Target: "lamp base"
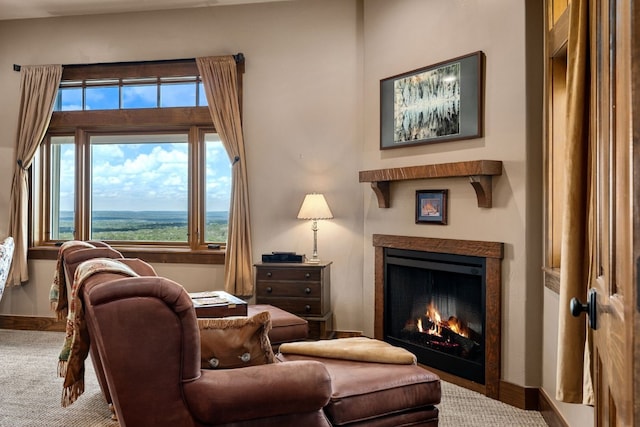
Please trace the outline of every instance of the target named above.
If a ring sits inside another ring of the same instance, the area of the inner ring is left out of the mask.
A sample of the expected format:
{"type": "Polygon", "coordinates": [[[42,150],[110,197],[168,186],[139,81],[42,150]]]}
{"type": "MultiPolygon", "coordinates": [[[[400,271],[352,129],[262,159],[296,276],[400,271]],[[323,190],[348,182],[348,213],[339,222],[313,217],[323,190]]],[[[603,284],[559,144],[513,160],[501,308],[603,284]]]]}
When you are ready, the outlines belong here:
{"type": "Polygon", "coordinates": [[[306,260],[306,263],[315,264],[316,264],[320,263],[320,259],[318,258],[311,258],[306,260]]]}

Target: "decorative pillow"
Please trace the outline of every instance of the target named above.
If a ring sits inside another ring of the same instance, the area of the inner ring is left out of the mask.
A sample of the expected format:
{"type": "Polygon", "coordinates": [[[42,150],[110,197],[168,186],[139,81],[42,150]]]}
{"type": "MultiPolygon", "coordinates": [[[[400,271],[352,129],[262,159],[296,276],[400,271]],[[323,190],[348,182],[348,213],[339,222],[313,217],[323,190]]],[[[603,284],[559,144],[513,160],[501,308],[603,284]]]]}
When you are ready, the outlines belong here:
{"type": "Polygon", "coordinates": [[[265,311],[256,314],[252,317],[236,316],[221,318],[202,318],[198,320],[201,342],[201,369],[224,369],[260,365],[274,363],[275,357],[267,334],[271,328],[271,320],[269,312],[265,311]]]}

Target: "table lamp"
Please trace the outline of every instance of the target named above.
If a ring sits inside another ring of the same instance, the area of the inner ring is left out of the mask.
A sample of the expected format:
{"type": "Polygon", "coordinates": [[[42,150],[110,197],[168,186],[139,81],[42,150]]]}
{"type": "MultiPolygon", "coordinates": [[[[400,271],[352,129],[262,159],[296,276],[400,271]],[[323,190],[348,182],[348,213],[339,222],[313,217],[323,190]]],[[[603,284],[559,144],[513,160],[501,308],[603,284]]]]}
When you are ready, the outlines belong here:
{"type": "Polygon", "coordinates": [[[323,194],[312,193],[306,195],[297,216],[298,219],[312,220],[312,229],[314,234],[313,249],[313,254],[311,258],[306,261],[310,263],[320,263],[317,252],[317,232],[318,228],[317,221],[321,219],[332,219],[333,215],[329,207],[323,194]]]}

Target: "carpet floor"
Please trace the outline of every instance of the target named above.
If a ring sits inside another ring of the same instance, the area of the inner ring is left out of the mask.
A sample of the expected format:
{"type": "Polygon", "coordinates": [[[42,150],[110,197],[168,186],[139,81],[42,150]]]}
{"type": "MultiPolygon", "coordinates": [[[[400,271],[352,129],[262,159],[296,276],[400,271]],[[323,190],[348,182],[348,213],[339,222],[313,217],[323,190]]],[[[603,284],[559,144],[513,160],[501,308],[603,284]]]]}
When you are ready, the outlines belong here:
{"type": "MultiPolygon", "coordinates": [[[[76,402],[66,408],[61,408],[62,379],[56,376],[57,358],[65,334],[58,332],[21,331],[0,329],[0,427],[34,427],[39,426],[58,427],[117,427],[118,423],[110,419],[111,415],[102,395],[91,362],[86,363],[85,392],[76,402]]],[[[547,426],[539,412],[521,410],[452,384],[442,382],[442,401],[439,406],[441,427],[541,427],[547,426]]]]}

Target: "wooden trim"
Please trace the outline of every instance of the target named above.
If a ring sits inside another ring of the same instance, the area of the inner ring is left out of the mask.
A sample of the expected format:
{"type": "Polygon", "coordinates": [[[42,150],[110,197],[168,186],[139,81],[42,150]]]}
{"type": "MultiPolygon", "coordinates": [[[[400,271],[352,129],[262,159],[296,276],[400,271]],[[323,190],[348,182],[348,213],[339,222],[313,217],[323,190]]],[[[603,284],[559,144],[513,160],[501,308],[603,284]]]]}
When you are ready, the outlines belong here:
{"type": "Polygon", "coordinates": [[[70,111],[53,112],[48,131],[54,132],[68,130],[74,131],[78,128],[86,128],[112,132],[121,129],[131,131],[137,131],[149,128],[157,128],[162,131],[167,131],[171,127],[187,128],[191,126],[214,126],[211,117],[208,107],[176,107],[172,108],[160,108],[138,109],[70,111]],[[144,127],[139,126],[144,122],[144,127]]]}
{"type": "Polygon", "coordinates": [[[566,56],[567,46],[568,41],[569,23],[570,7],[569,5],[550,30],[548,40],[549,40],[548,51],[553,58],[566,56]]]}
{"type": "Polygon", "coordinates": [[[337,330],[335,331],[331,331],[334,332],[334,337],[337,338],[361,337],[362,337],[362,331],[342,330],[344,331],[337,330]]]}
{"type": "MultiPolygon", "coordinates": [[[[153,263],[203,264],[224,265],[226,253],[225,249],[216,250],[214,249],[192,250],[188,248],[167,248],[141,247],[137,248],[133,247],[121,247],[117,245],[110,245],[115,249],[121,252],[125,258],[139,258],[146,262],[153,263]]],[[[59,248],[54,246],[29,247],[28,254],[28,259],[39,259],[56,260],[59,252],[59,248]]]]}
{"type": "Polygon", "coordinates": [[[374,276],[374,338],[384,340],[384,283],[385,279],[384,268],[384,248],[392,248],[482,257],[486,258],[486,293],[485,324],[487,332],[492,330],[492,334],[485,334],[485,385],[479,384],[450,375],[440,376],[448,378],[452,378],[463,386],[482,393],[491,398],[498,399],[500,394],[501,358],[501,327],[502,299],[501,260],[504,254],[504,244],[497,242],[474,241],[451,239],[443,239],[373,234],[373,244],[375,253],[374,276]]]}
{"type": "Polygon", "coordinates": [[[374,269],[374,293],[375,297],[374,304],[374,338],[380,340],[384,340],[384,283],[385,279],[384,274],[384,247],[380,244],[376,244],[376,235],[374,235],[374,250],[375,254],[374,269]]]}
{"type": "Polygon", "coordinates": [[[500,393],[499,400],[505,403],[520,409],[529,410],[539,410],[539,388],[535,387],[525,387],[504,381],[500,381],[500,393]]]}
{"type": "Polygon", "coordinates": [[[560,268],[551,268],[543,267],[544,277],[544,285],[549,289],[559,294],[560,288],[560,268]]]}
{"type": "Polygon", "coordinates": [[[564,419],[553,403],[551,399],[542,388],[538,389],[539,397],[538,395],[539,406],[538,410],[539,410],[542,416],[549,427],[570,427],[568,423],[564,419]]]}
{"type": "Polygon", "coordinates": [[[501,362],[501,347],[502,315],[501,290],[502,286],[501,273],[501,260],[496,258],[492,258],[486,257],[485,292],[485,384],[486,390],[485,394],[489,397],[496,399],[500,396],[501,362]]]}
{"type": "Polygon", "coordinates": [[[503,252],[504,243],[496,242],[447,239],[430,238],[377,234],[373,234],[373,246],[424,251],[431,252],[484,257],[502,259],[504,255],[503,252]]]}
{"type": "Polygon", "coordinates": [[[101,63],[93,64],[69,64],[63,66],[62,80],[86,80],[112,78],[134,78],[157,77],[157,76],[166,77],[198,76],[199,73],[195,59],[179,59],[177,60],[154,61],[132,62],[101,63]]]}
{"type": "Polygon", "coordinates": [[[52,317],[19,316],[4,315],[0,315],[0,329],[25,330],[38,331],[65,332],[65,320],[58,320],[52,317]]]}
{"type": "MultiPolygon", "coordinates": [[[[158,77],[173,77],[196,76],[200,75],[197,65],[196,58],[189,58],[185,59],[180,59],[149,61],[119,62],[109,63],[81,64],[67,64],[63,65],[62,80],[84,80],[114,78],[135,78],[158,77]]],[[[236,61],[239,78],[245,71],[245,59],[244,54],[238,53],[233,57],[236,61]]]]}

